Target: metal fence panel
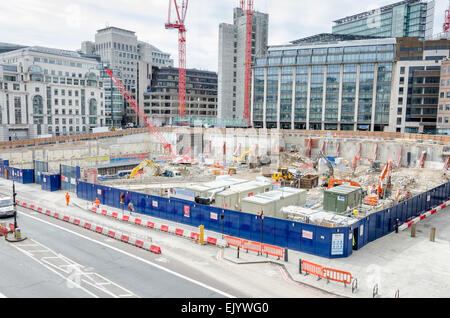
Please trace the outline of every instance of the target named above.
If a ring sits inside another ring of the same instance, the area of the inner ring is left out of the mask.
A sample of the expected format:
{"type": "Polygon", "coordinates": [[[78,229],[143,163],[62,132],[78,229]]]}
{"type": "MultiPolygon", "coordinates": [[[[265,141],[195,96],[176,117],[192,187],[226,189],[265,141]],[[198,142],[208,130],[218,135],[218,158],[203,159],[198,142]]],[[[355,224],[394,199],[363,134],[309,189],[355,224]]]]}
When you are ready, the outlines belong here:
{"type": "Polygon", "coordinates": [[[308,253],[314,254],[315,248],[314,244],[316,239],[315,229],[318,227],[308,224],[302,224],[302,229],[300,241],[301,243],[301,250],[308,253]]]}
{"type": "Polygon", "coordinates": [[[331,232],[329,228],[325,228],[317,227],[315,231],[316,238],[315,239],[315,249],[314,254],[320,256],[325,257],[329,257],[331,252],[330,250],[331,242],[331,232]]]}

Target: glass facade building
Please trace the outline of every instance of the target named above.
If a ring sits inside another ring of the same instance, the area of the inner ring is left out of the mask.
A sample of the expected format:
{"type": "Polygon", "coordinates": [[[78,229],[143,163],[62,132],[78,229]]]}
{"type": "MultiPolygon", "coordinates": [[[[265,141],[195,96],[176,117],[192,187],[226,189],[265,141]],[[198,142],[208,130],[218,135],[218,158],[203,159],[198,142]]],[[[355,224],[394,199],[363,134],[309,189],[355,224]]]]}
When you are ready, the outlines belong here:
{"type": "Polygon", "coordinates": [[[396,58],[396,38],[338,41],[331,44],[321,42],[322,35],[318,35],[316,43],[311,43],[269,47],[267,55],[257,58],[253,70],[253,87],[252,114],[254,128],[306,129],[319,130],[363,130],[382,131],[389,125],[390,97],[393,64],[396,58]]]}
{"type": "Polygon", "coordinates": [[[366,36],[389,37],[418,37],[422,40],[431,37],[433,33],[434,15],[434,11],[435,5],[434,1],[412,0],[399,2],[373,10],[365,12],[334,21],[334,25],[332,29],[332,34],[340,34],[366,36]]]}

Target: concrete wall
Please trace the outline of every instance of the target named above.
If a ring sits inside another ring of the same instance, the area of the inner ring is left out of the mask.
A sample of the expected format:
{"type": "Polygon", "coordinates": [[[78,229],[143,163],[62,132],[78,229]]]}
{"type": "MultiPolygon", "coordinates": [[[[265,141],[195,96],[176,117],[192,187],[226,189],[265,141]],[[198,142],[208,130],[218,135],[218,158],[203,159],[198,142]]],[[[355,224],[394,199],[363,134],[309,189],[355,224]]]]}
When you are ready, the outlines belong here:
{"type": "MultiPolygon", "coordinates": [[[[226,165],[235,160],[233,154],[240,148],[239,154],[246,149],[252,149],[251,157],[265,155],[270,151],[273,167],[277,167],[279,158],[277,151],[281,146],[287,149],[294,144],[303,156],[306,152],[306,142],[309,137],[290,132],[282,132],[273,130],[237,129],[179,129],[178,131],[164,132],[161,135],[172,147],[176,152],[177,139],[184,134],[183,147],[186,151],[194,139],[193,151],[226,165]],[[196,135],[193,139],[190,134],[196,135]]],[[[166,154],[163,147],[156,138],[146,133],[113,138],[72,143],[65,145],[53,145],[12,150],[2,150],[0,157],[4,159],[9,159],[12,166],[24,163],[31,163],[35,160],[49,161],[49,170],[59,168],[59,163],[89,167],[109,162],[110,156],[144,153],[150,153],[155,156],[166,154]]],[[[355,138],[342,138],[329,136],[324,138],[312,137],[318,147],[312,149],[312,159],[318,158],[322,143],[326,142],[325,154],[329,156],[336,156],[337,146],[340,142],[340,157],[352,162],[358,150],[358,145],[361,144],[361,155],[363,164],[368,162],[365,158],[374,158],[375,145],[378,145],[378,161],[383,163],[391,159],[396,163],[401,146],[402,150],[401,162],[403,167],[408,167],[408,153],[410,153],[410,167],[416,167],[423,151],[427,152],[425,168],[442,169],[446,156],[444,152],[445,145],[429,142],[420,143],[410,140],[390,140],[355,138]]]]}

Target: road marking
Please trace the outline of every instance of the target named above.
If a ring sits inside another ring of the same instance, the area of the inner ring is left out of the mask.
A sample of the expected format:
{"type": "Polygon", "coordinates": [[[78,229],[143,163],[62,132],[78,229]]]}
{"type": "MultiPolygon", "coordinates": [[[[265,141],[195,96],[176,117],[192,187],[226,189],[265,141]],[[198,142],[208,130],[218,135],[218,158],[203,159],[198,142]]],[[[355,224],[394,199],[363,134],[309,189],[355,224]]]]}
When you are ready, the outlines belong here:
{"type": "Polygon", "coordinates": [[[222,295],[228,298],[236,298],[236,297],[212,287],[181,274],[139,257],[122,250],[86,236],[60,226],[40,219],[23,212],[17,212],[22,215],[33,219],[40,222],[67,232],[95,243],[100,245],[106,247],[140,261],[161,270],[195,284],[199,286],[210,290],[214,292],[222,295]]]}
{"type": "MultiPolygon", "coordinates": [[[[39,258],[32,254],[35,252],[26,249],[26,244],[22,244],[22,247],[16,247],[16,248],[35,260],[41,263],[43,266],[52,271],[58,273],[68,281],[67,285],[69,288],[74,285],[81,288],[86,291],[88,290],[82,287],[82,282],[114,298],[125,297],[139,297],[126,289],[98,274],[91,271],[80,264],[73,261],[61,254],[58,254],[50,249],[41,244],[38,245],[42,248],[46,248],[48,252],[53,255],[39,258]],[[104,283],[102,285],[98,285],[97,281],[91,276],[93,276],[104,283]]],[[[89,293],[97,298],[103,296],[94,293],[89,293]]],[[[29,244],[33,246],[38,244],[29,244]]],[[[30,242],[35,242],[31,240],[30,242]]]]}
{"type": "Polygon", "coordinates": [[[68,284],[71,284],[77,287],[85,292],[95,298],[99,298],[98,296],[92,293],[78,284],[70,280],[66,277],[54,269],[41,262],[40,260],[35,257],[30,253],[26,251],[21,249],[15,245],[12,245],[12,246],[21,251],[28,256],[46,268],[62,278],[67,281],[68,285],[66,286],[71,286],[68,284]]]}

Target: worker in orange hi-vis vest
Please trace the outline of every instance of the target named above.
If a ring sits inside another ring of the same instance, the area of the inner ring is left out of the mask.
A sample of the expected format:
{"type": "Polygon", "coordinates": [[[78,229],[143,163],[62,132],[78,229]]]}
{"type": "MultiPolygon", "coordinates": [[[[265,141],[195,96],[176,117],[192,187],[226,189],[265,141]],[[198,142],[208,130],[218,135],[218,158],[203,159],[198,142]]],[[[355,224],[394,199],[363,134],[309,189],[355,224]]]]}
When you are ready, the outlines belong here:
{"type": "Polygon", "coordinates": [[[70,196],[68,192],[67,192],[65,196],[66,200],[67,207],[69,204],[70,200],[70,196]]]}
{"type": "Polygon", "coordinates": [[[94,202],[94,203],[96,206],[98,208],[100,204],[100,201],[97,197],[95,201],[94,202]]]}

